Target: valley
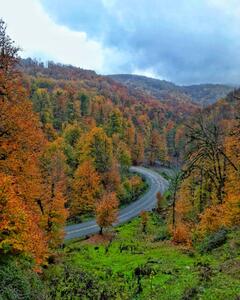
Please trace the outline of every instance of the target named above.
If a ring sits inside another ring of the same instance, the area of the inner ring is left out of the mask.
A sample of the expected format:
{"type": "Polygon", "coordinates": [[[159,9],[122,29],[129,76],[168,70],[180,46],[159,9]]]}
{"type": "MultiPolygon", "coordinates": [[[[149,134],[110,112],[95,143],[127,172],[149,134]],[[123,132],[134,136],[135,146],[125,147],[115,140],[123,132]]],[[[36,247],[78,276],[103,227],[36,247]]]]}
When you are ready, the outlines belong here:
{"type": "MultiPolygon", "coordinates": [[[[0,300],[61,300],[103,300],[120,299],[187,300],[191,299],[240,300],[240,116],[240,89],[235,85],[219,84],[177,85],[171,82],[138,75],[101,75],[93,71],[66,64],[20,57],[19,48],[8,34],[6,23],[0,18],[0,300]]],[[[87,34],[73,34],[76,39],[80,37],[87,43],[87,34]]],[[[69,34],[65,27],[61,27],[62,33],[69,34]]]]}

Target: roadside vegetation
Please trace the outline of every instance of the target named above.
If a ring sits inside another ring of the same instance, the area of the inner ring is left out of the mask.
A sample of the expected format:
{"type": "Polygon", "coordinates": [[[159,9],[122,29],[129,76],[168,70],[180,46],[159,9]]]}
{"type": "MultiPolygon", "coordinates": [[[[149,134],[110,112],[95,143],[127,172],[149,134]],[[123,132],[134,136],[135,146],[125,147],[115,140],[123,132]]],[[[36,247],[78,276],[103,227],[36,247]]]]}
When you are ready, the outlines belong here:
{"type": "Polygon", "coordinates": [[[151,299],[162,300],[179,299],[189,299],[220,300],[228,299],[237,300],[240,295],[240,228],[236,228],[218,232],[205,238],[201,243],[196,243],[191,249],[174,244],[164,222],[157,212],[147,214],[146,230],[143,230],[143,221],[141,216],[124,225],[117,227],[115,231],[111,230],[102,237],[94,236],[88,239],[77,239],[67,243],[44,272],[39,275],[35,273],[26,272],[26,263],[23,259],[19,262],[7,260],[1,265],[0,278],[0,289],[3,299],[20,299],[20,295],[26,299],[42,299],[151,299]],[[10,274],[3,280],[3,274],[10,274]]]}

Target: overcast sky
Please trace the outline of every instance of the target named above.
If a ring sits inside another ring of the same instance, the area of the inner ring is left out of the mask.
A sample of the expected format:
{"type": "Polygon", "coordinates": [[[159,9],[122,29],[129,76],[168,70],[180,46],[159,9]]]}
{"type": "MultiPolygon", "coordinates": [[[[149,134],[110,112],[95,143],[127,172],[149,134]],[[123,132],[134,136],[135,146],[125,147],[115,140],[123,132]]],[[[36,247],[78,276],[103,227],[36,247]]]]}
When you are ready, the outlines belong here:
{"type": "Polygon", "coordinates": [[[212,82],[240,84],[240,0],[234,0],[0,0],[0,16],[8,25],[8,31],[10,35],[22,49],[22,56],[39,58],[43,60],[50,60],[94,70],[101,74],[120,73],[127,73],[140,74],[152,77],[169,80],[180,84],[201,83],[212,82]]]}

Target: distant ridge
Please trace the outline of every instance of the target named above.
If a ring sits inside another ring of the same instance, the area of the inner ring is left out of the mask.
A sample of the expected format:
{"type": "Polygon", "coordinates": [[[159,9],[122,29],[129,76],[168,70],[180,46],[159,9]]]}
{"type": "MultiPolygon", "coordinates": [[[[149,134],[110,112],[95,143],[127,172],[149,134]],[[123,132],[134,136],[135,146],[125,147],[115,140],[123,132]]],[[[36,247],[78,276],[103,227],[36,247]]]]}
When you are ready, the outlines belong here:
{"type": "Polygon", "coordinates": [[[114,80],[138,92],[142,91],[153,97],[158,99],[162,101],[172,101],[174,100],[186,102],[189,101],[194,102],[202,106],[207,106],[207,105],[215,103],[218,99],[226,97],[235,87],[221,84],[204,84],[184,86],[180,86],[168,81],[151,78],[144,76],[139,75],[123,74],[117,74],[107,76],[114,80]]]}

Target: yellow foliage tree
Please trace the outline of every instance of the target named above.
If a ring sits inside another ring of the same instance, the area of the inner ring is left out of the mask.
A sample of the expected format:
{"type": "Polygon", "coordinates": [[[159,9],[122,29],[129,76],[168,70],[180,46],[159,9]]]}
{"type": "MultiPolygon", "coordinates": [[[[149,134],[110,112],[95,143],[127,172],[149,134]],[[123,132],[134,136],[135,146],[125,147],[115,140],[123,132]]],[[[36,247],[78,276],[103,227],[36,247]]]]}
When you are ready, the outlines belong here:
{"type": "Polygon", "coordinates": [[[95,208],[96,202],[99,198],[101,190],[101,184],[100,177],[96,171],[91,160],[86,160],[78,167],[74,175],[73,184],[72,182],[73,193],[72,204],[71,202],[70,210],[71,216],[75,216],[84,213],[90,213],[94,212],[95,208]]]}
{"type": "Polygon", "coordinates": [[[92,160],[92,161],[97,172],[102,173],[109,171],[111,169],[112,165],[113,158],[112,143],[111,139],[108,137],[103,129],[98,127],[94,127],[87,133],[82,137],[78,145],[78,151],[80,164],[86,160],[92,160]]]}

